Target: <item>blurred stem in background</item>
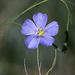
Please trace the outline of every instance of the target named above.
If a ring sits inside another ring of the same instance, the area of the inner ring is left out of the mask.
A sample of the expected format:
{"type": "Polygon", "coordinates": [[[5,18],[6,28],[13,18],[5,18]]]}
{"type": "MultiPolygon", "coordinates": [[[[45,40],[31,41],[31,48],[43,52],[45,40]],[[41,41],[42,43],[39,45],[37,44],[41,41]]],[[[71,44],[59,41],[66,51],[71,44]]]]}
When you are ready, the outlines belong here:
{"type": "Polygon", "coordinates": [[[11,23],[15,24],[19,26],[23,26],[22,25],[16,22],[12,21],[11,23]]]}
{"type": "Polygon", "coordinates": [[[46,75],[50,75],[49,74],[53,69],[56,63],[57,52],[55,47],[55,58],[54,59],[51,67],[46,74],[46,75]]]}
{"type": "MultiPolygon", "coordinates": [[[[66,34],[66,38],[64,44],[63,42],[62,53],[63,51],[66,52],[68,48],[68,35],[69,31],[68,33],[69,29],[69,23],[73,24],[72,23],[72,15],[70,10],[66,2],[68,2],[67,0],[61,0],[65,5],[67,9],[68,13],[67,25],[65,33],[66,34]]],[[[69,2],[71,4],[73,5],[73,4],[69,2]]]]}
{"type": "Polygon", "coordinates": [[[75,4],[67,0],[64,1],[66,2],[74,6],[75,6],[75,4]]]}
{"type": "Polygon", "coordinates": [[[28,75],[27,69],[26,68],[26,62],[24,57],[24,64],[25,74],[28,75]]]}
{"type": "Polygon", "coordinates": [[[69,27],[68,29],[69,26],[70,20],[72,24],[72,16],[69,8],[66,2],[64,1],[66,0],[61,0],[65,5],[67,9],[68,13],[68,15],[67,26],[66,30],[68,31],[69,27]]]}

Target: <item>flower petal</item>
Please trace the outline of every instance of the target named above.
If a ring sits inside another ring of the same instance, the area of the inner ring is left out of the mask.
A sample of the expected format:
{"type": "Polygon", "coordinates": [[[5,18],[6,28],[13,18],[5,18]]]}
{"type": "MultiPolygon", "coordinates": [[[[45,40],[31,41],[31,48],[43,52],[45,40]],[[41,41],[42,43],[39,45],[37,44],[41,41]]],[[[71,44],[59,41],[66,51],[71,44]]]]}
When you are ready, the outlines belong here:
{"type": "Polygon", "coordinates": [[[21,32],[23,35],[27,35],[36,34],[36,32],[38,32],[37,28],[33,22],[29,19],[25,20],[25,21],[21,28],[21,32]]]}
{"type": "Polygon", "coordinates": [[[50,46],[54,43],[55,39],[54,38],[49,36],[50,35],[45,35],[43,36],[42,36],[40,40],[40,44],[47,46],[50,46]]]}
{"type": "Polygon", "coordinates": [[[54,21],[50,23],[45,27],[44,32],[45,33],[51,36],[54,36],[58,33],[59,27],[58,23],[55,21],[54,21]]]}
{"type": "Polygon", "coordinates": [[[25,40],[25,43],[29,49],[33,49],[37,48],[38,44],[39,44],[40,38],[39,37],[34,35],[32,35],[28,36],[25,40]]]}
{"type": "Polygon", "coordinates": [[[43,14],[39,12],[39,13],[33,15],[33,19],[35,23],[39,29],[43,29],[45,26],[47,22],[47,15],[45,14],[43,14]]]}

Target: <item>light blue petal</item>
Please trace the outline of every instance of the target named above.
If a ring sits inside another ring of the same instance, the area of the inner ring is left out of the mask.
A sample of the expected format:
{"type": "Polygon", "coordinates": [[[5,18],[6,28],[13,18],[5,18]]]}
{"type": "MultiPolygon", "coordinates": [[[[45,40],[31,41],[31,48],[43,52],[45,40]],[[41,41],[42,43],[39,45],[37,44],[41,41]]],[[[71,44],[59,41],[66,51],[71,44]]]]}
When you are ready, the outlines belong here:
{"type": "Polygon", "coordinates": [[[35,23],[39,29],[43,29],[45,26],[47,22],[47,15],[45,14],[43,14],[39,12],[39,13],[33,15],[33,19],[35,23]]]}
{"type": "Polygon", "coordinates": [[[42,36],[40,40],[40,44],[47,46],[52,46],[53,42],[54,44],[55,39],[54,38],[47,35],[43,35],[45,36],[42,36]]]}
{"type": "Polygon", "coordinates": [[[36,49],[38,46],[40,39],[39,37],[34,35],[32,35],[28,36],[25,40],[25,43],[29,49],[36,49]]]}
{"type": "Polygon", "coordinates": [[[59,29],[59,25],[58,24],[56,21],[54,21],[50,23],[45,27],[44,32],[46,34],[51,35],[49,36],[53,36],[57,35],[59,29]]]}
{"type": "Polygon", "coordinates": [[[36,32],[38,32],[37,28],[33,22],[29,19],[25,20],[25,21],[21,28],[21,32],[23,35],[27,35],[36,34],[36,32]]]}

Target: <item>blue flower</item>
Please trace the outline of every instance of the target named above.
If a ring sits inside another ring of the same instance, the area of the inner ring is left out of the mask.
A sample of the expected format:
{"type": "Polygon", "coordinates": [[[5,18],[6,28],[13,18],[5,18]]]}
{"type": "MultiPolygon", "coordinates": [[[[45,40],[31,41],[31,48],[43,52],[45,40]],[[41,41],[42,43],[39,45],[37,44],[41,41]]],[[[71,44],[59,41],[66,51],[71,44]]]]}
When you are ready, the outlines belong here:
{"type": "Polygon", "coordinates": [[[47,18],[48,19],[46,14],[43,14],[39,12],[39,13],[33,15],[33,21],[29,19],[25,20],[25,21],[22,26],[21,29],[21,33],[24,35],[31,35],[29,36],[25,39],[25,43],[29,49],[36,49],[40,43],[41,44],[47,46],[52,46],[52,44],[53,44],[55,40],[52,36],[53,36],[57,35],[59,28],[59,26],[57,22],[55,21],[54,21],[50,23],[46,26],[47,22],[47,18]]]}

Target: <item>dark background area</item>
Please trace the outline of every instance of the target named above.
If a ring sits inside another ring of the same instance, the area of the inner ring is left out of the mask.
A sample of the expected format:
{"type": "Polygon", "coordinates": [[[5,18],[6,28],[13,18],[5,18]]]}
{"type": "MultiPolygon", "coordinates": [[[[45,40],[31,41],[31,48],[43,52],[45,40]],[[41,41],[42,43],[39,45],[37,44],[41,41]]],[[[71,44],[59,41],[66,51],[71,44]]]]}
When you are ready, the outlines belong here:
{"type": "MultiPolygon", "coordinates": [[[[40,12],[45,13],[48,15],[48,20],[47,24],[53,21],[57,21],[59,25],[59,31],[58,35],[54,36],[55,40],[55,44],[60,47],[60,51],[57,51],[57,59],[56,64],[50,75],[75,75],[75,6],[72,5],[67,3],[71,11],[72,15],[72,24],[69,25],[69,35],[68,46],[68,50],[65,52],[67,53],[61,52],[62,48],[65,38],[65,32],[66,28],[67,20],[68,13],[66,8],[64,4],[59,0],[49,0],[49,1],[35,7],[28,11],[23,15],[16,20],[17,23],[23,24],[23,22],[27,19],[32,19],[32,16],[36,13],[40,12]]],[[[21,32],[21,27],[17,25],[13,24],[10,24],[0,28],[0,75],[25,75],[24,68],[24,57],[26,60],[27,70],[29,74],[30,75],[38,75],[38,72],[36,58],[36,48],[35,50],[31,50],[27,48],[24,42],[24,41],[27,36],[22,35],[21,32]]],[[[23,10],[24,10],[36,2],[36,0],[0,0],[0,24],[6,20],[16,15],[23,10]]],[[[54,50],[53,46],[48,47],[41,45],[39,45],[40,55],[40,61],[42,62],[42,66],[41,71],[42,71],[42,75],[45,75],[49,68],[50,68],[53,61],[54,55],[54,50]]],[[[70,1],[74,3],[75,3],[75,0],[68,0],[70,1]]]]}

